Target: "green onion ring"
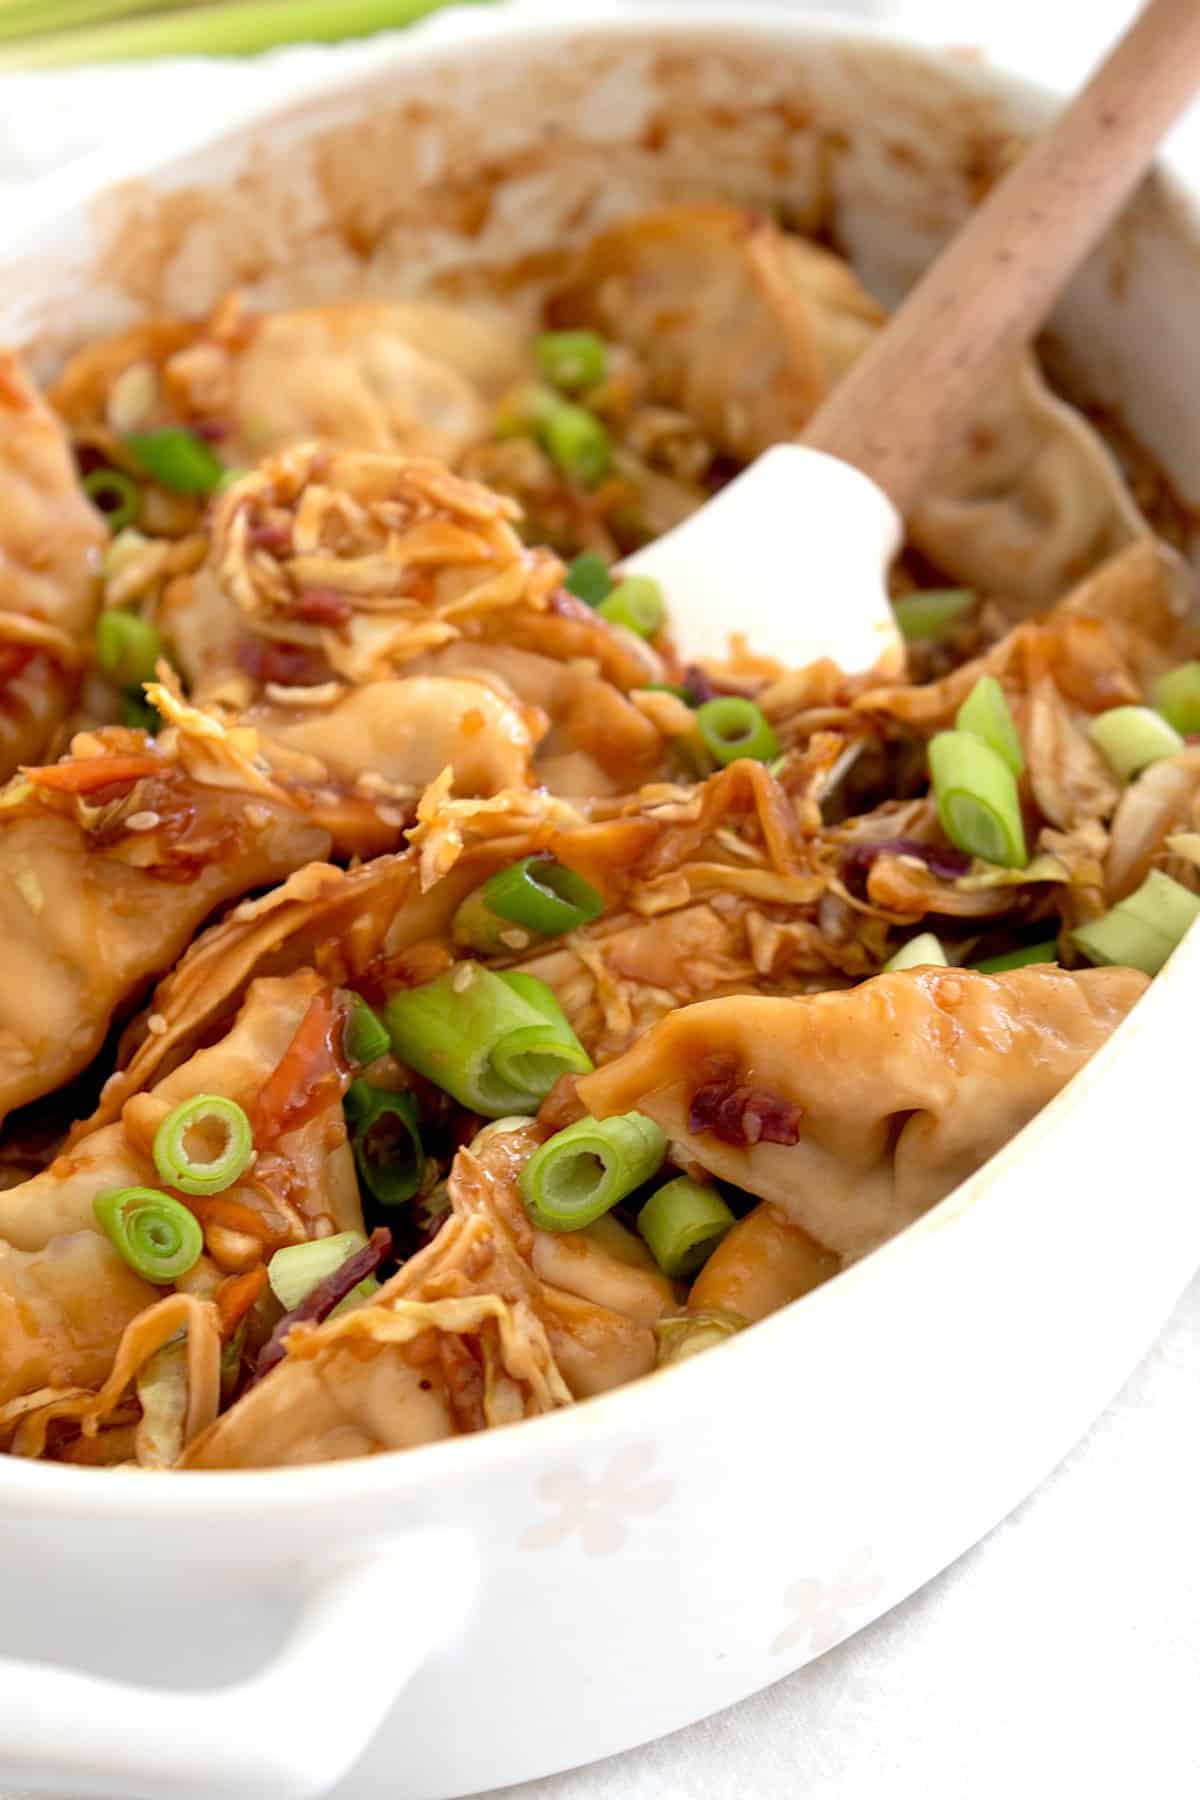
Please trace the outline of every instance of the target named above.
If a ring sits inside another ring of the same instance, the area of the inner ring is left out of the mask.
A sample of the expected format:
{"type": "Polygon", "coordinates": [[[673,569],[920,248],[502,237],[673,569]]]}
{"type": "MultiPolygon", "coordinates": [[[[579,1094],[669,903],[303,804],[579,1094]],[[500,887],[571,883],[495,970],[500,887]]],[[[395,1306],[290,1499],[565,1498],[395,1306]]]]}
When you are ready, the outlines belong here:
{"type": "Polygon", "coordinates": [[[604,910],[603,896],[580,875],[548,855],[530,855],[493,875],[482,887],[483,899],[492,912],[543,937],[559,936],[594,921],[604,910]]]}
{"type": "Polygon", "coordinates": [[[184,1192],[201,1196],[217,1194],[233,1185],[253,1160],[253,1135],[247,1113],[235,1102],[219,1095],[199,1094],[180,1103],[163,1120],[155,1134],[152,1149],[153,1161],[162,1180],[184,1192]],[[186,1149],[185,1140],[189,1132],[213,1122],[224,1139],[224,1147],[215,1157],[194,1159],[186,1149]]]}
{"type": "Polygon", "coordinates": [[[993,676],[985,675],[977,681],[956,715],[956,728],[981,738],[1007,765],[1016,778],[1023,773],[1025,762],[1022,745],[1003,688],[993,676]]]}
{"type": "Polygon", "coordinates": [[[954,731],[938,733],[930,743],[927,756],[940,825],[951,843],[963,852],[1002,867],[1025,868],[1028,858],[1016,780],[1008,764],[985,741],[968,732],[954,731]]]}
{"type": "Polygon", "coordinates": [[[602,339],[590,330],[545,331],[533,340],[533,352],[541,375],[561,392],[572,392],[597,386],[605,380],[608,360],[606,347],[602,339]]]}
{"type": "Polygon", "coordinates": [[[344,1027],[343,1044],[347,1058],[354,1066],[367,1067],[390,1049],[390,1037],[382,1020],[361,996],[353,993],[351,1008],[344,1027]]]}
{"type": "Polygon", "coordinates": [[[163,641],[157,629],[137,613],[125,608],[111,608],[100,613],[95,629],[96,654],[102,669],[122,688],[137,689],[145,682],[154,678],[157,661],[164,653],[163,641]]]}
{"type": "Polygon", "coordinates": [[[420,1190],[425,1166],[425,1153],[419,1129],[419,1114],[415,1096],[411,1092],[391,1090],[359,1078],[350,1085],[343,1102],[356,1165],[362,1184],[382,1206],[400,1206],[420,1190]]]}
{"type": "Polygon", "coordinates": [[[749,759],[769,763],[780,755],[780,747],[775,733],[759,707],[747,697],[728,695],[708,700],[696,710],[696,729],[705,747],[721,767],[740,759],[749,759]]]}
{"type": "Polygon", "coordinates": [[[157,1285],[170,1285],[194,1266],[204,1249],[203,1231],[197,1218],[179,1201],[152,1188],[136,1186],[109,1190],[94,1197],[93,1210],[98,1223],[126,1264],[147,1281],[157,1285]]]}
{"type": "Polygon", "coordinates": [[[1185,738],[1200,733],[1200,662],[1192,661],[1181,665],[1163,675],[1155,684],[1152,693],[1153,704],[1173,728],[1185,738]]]}
{"type": "Polygon", "coordinates": [[[622,626],[643,638],[651,638],[662,628],[666,618],[666,604],[660,585],[648,576],[629,576],[620,582],[596,607],[596,611],[610,623],[622,626]]]}
{"type": "Polygon", "coordinates": [[[682,1175],[656,1191],[639,1210],[636,1227],[663,1273],[674,1279],[691,1280],[735,1222],[735,1216],[715,1187],[703,1185],[682,1175]]]}
{"type": "Polygon", "coordinates": [[[567,567],[563,584],[566,589],[591,607],[597,607],[612,591],[613,583],[609,567],[604,558],[594,551],[583,551],[567,567]]]}
{"type": "Polygon", "coordinates": [[[218,488],[226,467],[205,440],[186,428],[172,426],[145,433],[130,434],[123,440],[139,465],[151,479],[168,490],[185,494],[206,495],[218,488]]]}
{"type": "Polygon", "coordinates": [[[656,1123],[645,1115],[635,1112],[599,1120],[582,1118],[541,1145],[520,1171],[519,1185],[527,1213],[537,1228],[555,1232],[579,1230],[591,1224],[657,1172],[666,1154],[666,1137],[656,1123]]]}
{"type": "Polygon", "coordinates": [[[136,520],[140,508],[141,494],[137,483],[123,471],[106,466],[92,470],[82,478],[81,487],[102,514],[113,536],[136,520]],[[107,504],[111,499],[115,504],[107,504]]]}

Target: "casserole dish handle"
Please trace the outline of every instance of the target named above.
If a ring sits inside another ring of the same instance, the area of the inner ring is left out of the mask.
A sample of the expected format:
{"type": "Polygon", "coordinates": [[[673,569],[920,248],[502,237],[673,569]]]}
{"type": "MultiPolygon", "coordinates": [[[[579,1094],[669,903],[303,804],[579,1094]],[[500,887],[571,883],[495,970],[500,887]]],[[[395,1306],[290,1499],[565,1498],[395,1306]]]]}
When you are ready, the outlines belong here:
{"type": "Polygon", "coordinates": [[[75,1796],[119,1796],[121,1800],[225,1800],[314,1800],[334,1786],[358,1758],[408,1681],[462,1619],[474,1578],[468,1546],[457,1533],[430,1529],[358,1546],[353,1553],[322,1562],[307,1582],[305,1597],[286,1639],[267,1664],[243,1683],[205,1691],[169,1690],[122,1683],[41,1663],[0,1659],[0,1785],[75,1796]]]}

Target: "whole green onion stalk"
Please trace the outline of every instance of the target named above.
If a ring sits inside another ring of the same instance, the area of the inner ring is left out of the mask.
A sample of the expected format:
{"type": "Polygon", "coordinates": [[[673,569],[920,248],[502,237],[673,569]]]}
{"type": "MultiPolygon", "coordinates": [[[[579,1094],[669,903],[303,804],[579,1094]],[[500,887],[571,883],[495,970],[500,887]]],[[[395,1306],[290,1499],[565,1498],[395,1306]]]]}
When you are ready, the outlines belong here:
{"type": "Polygon", "coordinates": [[[144,10],[139,0],[26,0],[0,11],[0,42],[9,44],[0,56],[0,70],[62,67],[82,64],[189,55],[228,56],[250,55],[285,43],[307,41],[333,42],[408,25],[439,9],[447,0],[222,0],[219,4],[196,5],[190,0],[164,0],[150,17],[126,16],[144,10]]]}

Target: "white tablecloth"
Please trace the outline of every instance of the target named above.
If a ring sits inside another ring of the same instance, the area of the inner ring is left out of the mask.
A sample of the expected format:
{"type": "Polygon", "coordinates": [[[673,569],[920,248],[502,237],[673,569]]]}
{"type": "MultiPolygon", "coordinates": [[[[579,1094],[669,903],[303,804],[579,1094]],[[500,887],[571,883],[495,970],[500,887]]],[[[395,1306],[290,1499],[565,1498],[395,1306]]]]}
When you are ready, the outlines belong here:
{"type": "MultiPolygon", "coordinates": [[[[1143,1800],[1197,1800],[1200,1778],[1200,1279],[1191,1287],[1154,1349],[1089,1436],[1038,1493],[982,1544],[908,1603],[808,1669],[706,1723],[599,1765],[508,1790],[509,1800],[783,1800],[806,1794],[825,1800],[1100,1800],[1117,1793],[1143,1800]]],[[[229,104],[247,90],[290,79],[297,60],[364,54],[351,47],[280,52],[258,64],[160,65],[0,81],[0,188],[63,162],[128,127],[146,141],[166,131],[186,82],[185,110],[229,104]]],[[[1132,0],[1093,0],[1057,9],[1046,0],[849,0],[845,10],[899,16],[906,26],[941,41],[986,43],[1009,61],[1060,80],[1074,79],[1133,10],[1132,0]]],[[[1200,118],[1177,138],[1200,155],[1200,118]]],[[[1178,1176],[1200,1202],[1200,1180],[1186,1168],[1178,1176]]],[[[1130,1194],[1130,1231],[1137,1230],[1137,1194],[1130,1194]]]]}

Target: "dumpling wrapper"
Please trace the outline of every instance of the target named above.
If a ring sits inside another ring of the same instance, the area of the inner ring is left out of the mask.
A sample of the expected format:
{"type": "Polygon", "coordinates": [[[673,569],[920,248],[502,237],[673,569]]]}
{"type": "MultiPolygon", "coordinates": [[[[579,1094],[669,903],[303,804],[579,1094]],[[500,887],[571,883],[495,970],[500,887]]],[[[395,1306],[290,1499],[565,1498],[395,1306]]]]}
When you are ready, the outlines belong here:
{"type": "Polygon", "coordinates": [[[6,877],[0,885],[0,1116],[60,1086],[85,1067],[98,1050],[117,1010],[180,956],[201,924],[223,902],[280,879],[329,849],[329,834],[262,783],[248,789],[230,775],[229,785],[208,785],[192,778],[172,757],[153,755],[162,775],[99,790],[106,805],[90,808],[84,795],[73,808],[65,796],[34,789],[26,801],[0,810],[0,860],[6,877]]]}
{"type": "Polygon", "coordinates": [[[84,660],[84,645],[99,606],[99,560],[109,536],[105,523],[82,491],[63,427],[25,376],[16,358],[0,351],[0,780],[8,777],[20,762],[36,761],[69,709],[84,660]]]}
{"type": "Polygon", "coordinates": [[[772,1203],[824,1245],[846,1257],[859,1257],[914,1221],[988,1160],[1071,1079],[1121,1022],[1148,985],[1146,976],[1128,969],[1068,971],[1036,965],[994,976],[949,967],[880,975],[851,990],[795,998],[739,997],[704,1002],[675,1011],[618,1060],[579,1080],[579,1098],[597,1118],[638,1109],[657,1121],[677,1148],[676,1154],[772,1203]],[[699,1120],[715,1114],[735,1142],[724,1141],[699,1120]]]}

